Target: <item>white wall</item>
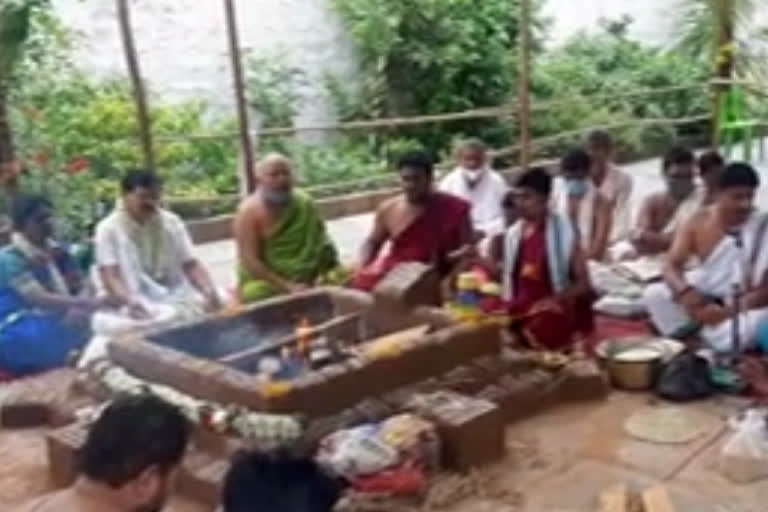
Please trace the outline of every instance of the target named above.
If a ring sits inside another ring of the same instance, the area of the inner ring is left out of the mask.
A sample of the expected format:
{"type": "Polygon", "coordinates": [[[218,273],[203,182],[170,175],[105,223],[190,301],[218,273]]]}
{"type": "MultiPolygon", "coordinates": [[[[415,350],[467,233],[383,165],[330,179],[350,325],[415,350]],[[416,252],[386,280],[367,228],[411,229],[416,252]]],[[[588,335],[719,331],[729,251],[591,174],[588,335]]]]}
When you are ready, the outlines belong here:
{"type": "Polygon", "coordinates": [[[557,45],[581,30],[589,32],[599,29],[599,18],[618,19],[624,14],[631,15],[635,22],[630,26],[630,36],[651,44],[664,45],[668,43],[674,27],[674,12],[678,0],[546,0],[543,10],[544,14],[552,19],[554,23],[552,27],[549,44],[557,45]]]}
{"type": "MultiPolygon", "coordinates": [[[[132,19],[143,75],[153,91],[170,100],[204,98],[220,109],[232,109],[233,96],[223,9],[221,0],[131,0],[132,19]]],[[[354,74],[354,57],[351,44],[329,5],[329,0],[237,0],[237,5],[242,47],[258,54],[271,54],[276,51],[285,51],[288,62],[305,70],[309,84],[302,92],[304,102],[297,124],[304,125],[324,121],[332,116],[332,107],[324,91],[323,78],[324,72],[350,76],[354,74]]],[[[88,71],[101,76],[125,75],[125,68],[114,0],[54,0],[54,5],[65,23],[84,35],[78,60],[88,71]]]]}
{"type": "MultiPolygon", "coordinates": [[[[144,77],[163,99],[205,98],[222,111],[232,112],[233,98],[221,0],[132,0],[133,23],[144,77]]],[[[309,84],[303,92],[304,102],[297,124],[304,125],[327,121],[332,118],[332,107],[323,87],[323,74],[330,73],[354,78],[355,60],[351,43],[330,6],[330,0],[237,0],[242,46],[259,54],[268,54],[280,49],[285,50],[290,64],[306,70],[309,84]]],[[[653,44],[666,45],[673,34],[679,0],[545,0],[544,14],[554,19],[549,44],[558,44],[581,30],[595,31],[601,17],[616,19],[626,12],[636,20],[631,27],[631,36],[653,44]]],[[[98,75],[124,74],[125,67],[117,25],[114,0],[54,0],[54,4],[66,23],[84,34],[84,44],[78,60],[89,71],[98,75]]],[[[768,0],[757,17],[768,22],[768,0]]]]}

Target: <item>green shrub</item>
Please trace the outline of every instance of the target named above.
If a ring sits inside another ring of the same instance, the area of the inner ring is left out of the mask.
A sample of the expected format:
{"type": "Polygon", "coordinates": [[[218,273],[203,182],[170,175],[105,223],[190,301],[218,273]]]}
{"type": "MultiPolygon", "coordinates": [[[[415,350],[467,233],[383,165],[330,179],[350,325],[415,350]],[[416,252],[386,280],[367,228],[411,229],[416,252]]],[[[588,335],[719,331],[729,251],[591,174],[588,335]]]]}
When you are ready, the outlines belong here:
{"type": "MultiPolygon", "coordinates": [[[[567,104],[542,113],[535,113],[532,119],[534,137],[594,126],[616,124],[644,118],[680,118],[708,114],[711,108],[711,100],[706,88],[709,75],[708,66],[702,62],[665,52],[625,38],[626,26],[630,21],[625,19],[622,23],[605,22],[606,31],[595,35],[578,34],[561,47],[541,56],[536,62],[532,82],[534,103],[567,100],[567,104]],[[635,91],[671,87],[701,83],[700,89],[669,92],[648,96],[620,97],[620,95],[635,91]]],[[[626,154],[635,154],[658,148],[678,136],[701,136],[707,133],[709,122],[675,126],[647,126],[618,129],[616,134],[626,154]]],[[[548,146],[543,152],[553,154],[565,146],[581,140],[578,136],[548,146]]]]}

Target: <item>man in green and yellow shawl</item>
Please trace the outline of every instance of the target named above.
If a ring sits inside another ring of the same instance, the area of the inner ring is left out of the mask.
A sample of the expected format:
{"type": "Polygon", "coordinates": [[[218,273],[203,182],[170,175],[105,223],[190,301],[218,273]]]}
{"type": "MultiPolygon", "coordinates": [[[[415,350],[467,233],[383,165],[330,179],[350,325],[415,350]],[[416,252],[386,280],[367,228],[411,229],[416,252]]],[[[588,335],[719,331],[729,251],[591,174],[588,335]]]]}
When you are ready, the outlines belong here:
{"type": "Polygon", "coordinates": [[[265,299],[278,294],[298,292],[321,282],[329,282],[340,276],[337,251],[327,233],[325,225],[314,202],[307,194],[293,187],[292,163],[285,156],[271,153],[256,165],[258,189],[241,203],[234,228],[238,249],[238,291],[242,302],[249,303],[265,299]]]}

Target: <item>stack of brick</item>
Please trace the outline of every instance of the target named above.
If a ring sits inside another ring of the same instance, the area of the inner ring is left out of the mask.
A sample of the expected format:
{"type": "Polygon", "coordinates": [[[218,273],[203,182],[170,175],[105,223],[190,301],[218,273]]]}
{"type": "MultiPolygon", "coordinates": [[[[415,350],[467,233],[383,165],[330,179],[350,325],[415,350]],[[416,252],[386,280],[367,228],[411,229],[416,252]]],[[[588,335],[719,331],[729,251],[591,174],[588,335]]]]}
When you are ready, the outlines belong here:
{"type": "Polygon", "coordinates": [[[21,428],[43,426],[61,426],[73,422],[76,409],[89,405],[93,405],[94,401],[88,397],[77,393],[75,387],[77,373],[74,369],[64,368],[36,376],[22,379],[3,386],[0,390],[0,426],[7,428],[21,428]]]}
{"type": "Polygon", "coordinates": [[[414,396],[405,407],[409,410],[435,423],[441,440],[443,466],[461,472],[491,463],[503,457],[505,452],[505,443],[504,436],[505,424],[502,412],[495,404],[487,400],[470,397],[453,392],[440,391],[432,394],[414,396]]]}

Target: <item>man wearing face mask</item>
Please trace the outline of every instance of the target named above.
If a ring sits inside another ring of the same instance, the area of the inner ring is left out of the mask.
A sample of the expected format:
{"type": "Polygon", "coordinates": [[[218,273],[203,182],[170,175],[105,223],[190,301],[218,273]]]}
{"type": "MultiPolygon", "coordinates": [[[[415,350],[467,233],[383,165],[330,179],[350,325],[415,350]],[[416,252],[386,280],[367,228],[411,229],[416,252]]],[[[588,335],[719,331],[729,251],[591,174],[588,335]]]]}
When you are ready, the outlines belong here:
{"type": "Polygon", "coordinates": [[[338,258],[336,248],[327,233],[325,224],[314,202],[306,193],[294,189],[292,164],[284,155],[272,154],[265,157],[256,167],[258,189],[241,203],[235,220],[234,229],[239,254],[238,287],[240,298],[243,302],[249,303],[265,299],[278,294],[298,292],[312,286],[338,269],[338,258]]]}
{"type": "Polygon", "coordinates": [[[591,159],[585,151],[580,149],[573,149],[566,154],[561,161],[561,174],[564,186],[566,200],[565,211],[561,211],[569,216],[577,227],[581,246],[587,259],[600,261],[604,258],[608,243],[611,229],[611,205],[603,196],[590,178],[591,159]]]}
{"type": "Polygon", "coordinates": [[[504,215],[501,206],[505,194],[509,188],[503,177],[489,167],[487,149],[484,143],[477,139],[470,139],[460,144],[457,155],[459,166],[443,178],[438,187],[440,191],[459,197],[470,203],[473,228],[483,236],[491,236],[502,231],[504,223],[504,215]]]}
{"type": "Polygon", "coordinates": [[[35,500],[17,509],[16,512],[159,512],[164,509],[166,502],[174,487],[175,478],[187,445],[190,429],[186,419],[177,408],[151,395],[120,396],[108,406],[93,425],[79,454],[80,477],[70,488],[35,500]]]}
{"type": "Polygon", "coordinates": [[[690,150],[680,147],[672,147],[666,154],[663,160],[663,176],[666,190],[649,195],[643,202],[635,226],[630,238],[631,247],[623,251],[616,250],[621,260],[639,256],[662,254],[668,250],[678,229],[701,208],[704,198],[704,190],[695,186],[695,156],[690,150]]]}

